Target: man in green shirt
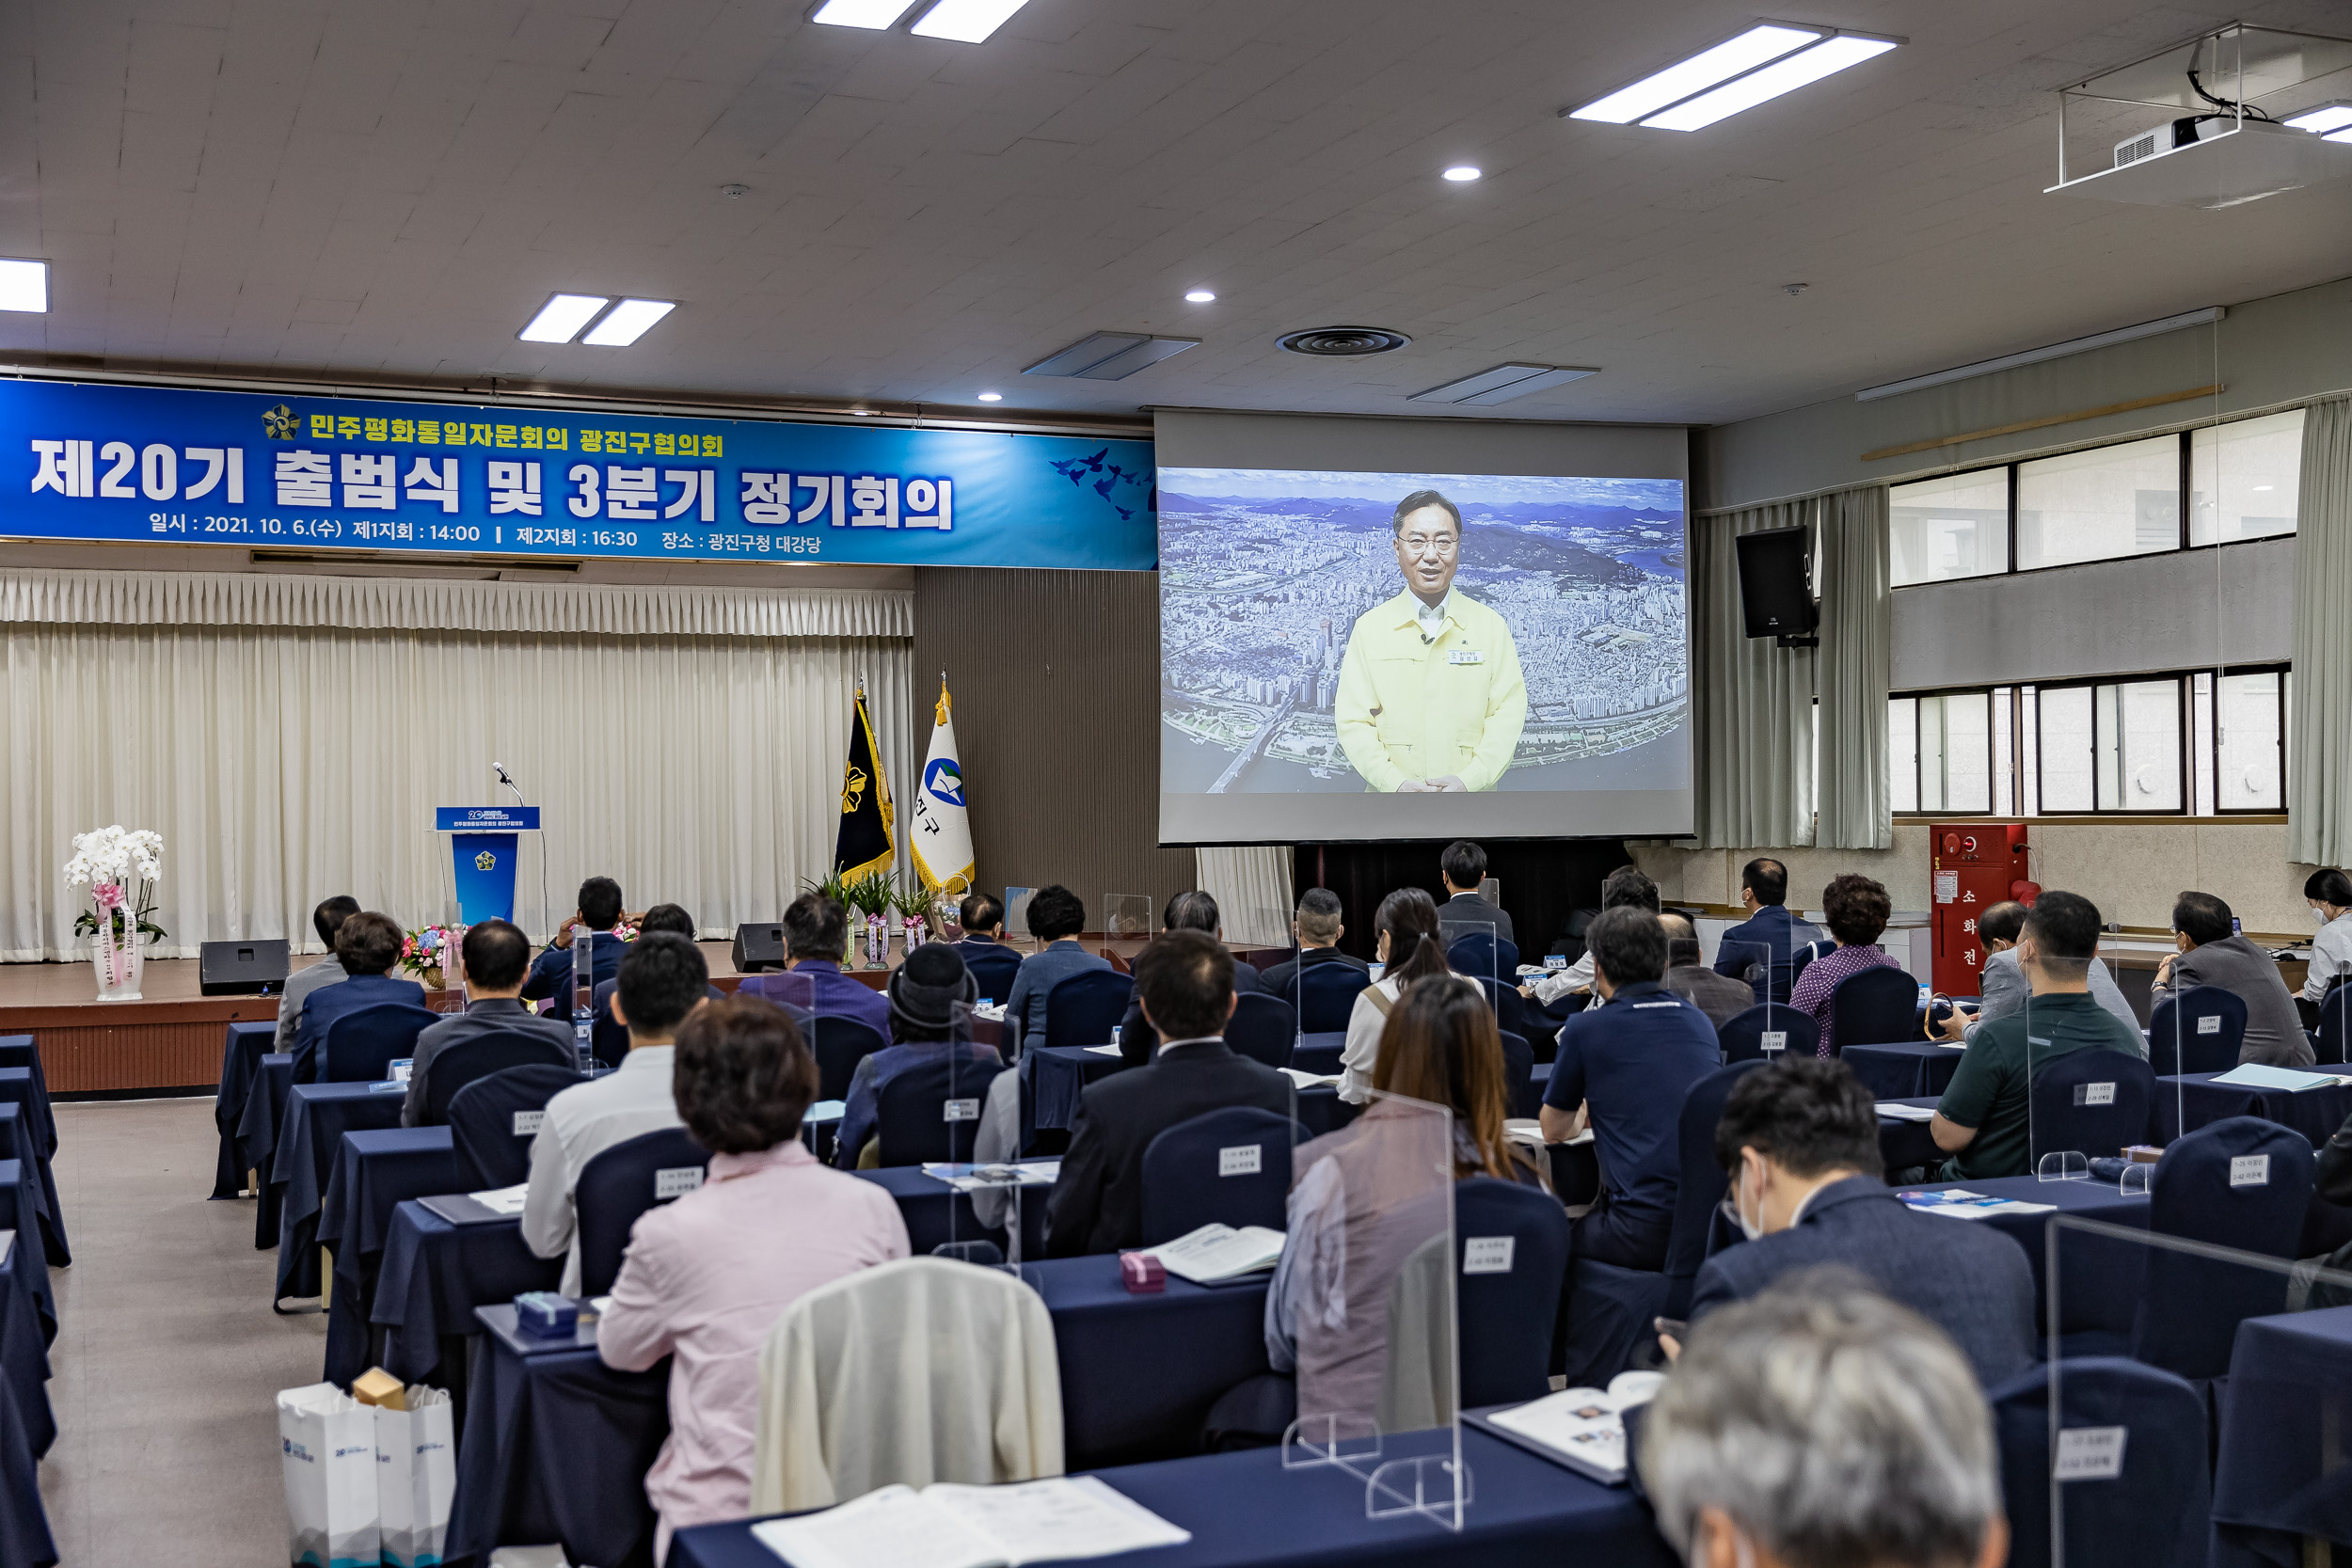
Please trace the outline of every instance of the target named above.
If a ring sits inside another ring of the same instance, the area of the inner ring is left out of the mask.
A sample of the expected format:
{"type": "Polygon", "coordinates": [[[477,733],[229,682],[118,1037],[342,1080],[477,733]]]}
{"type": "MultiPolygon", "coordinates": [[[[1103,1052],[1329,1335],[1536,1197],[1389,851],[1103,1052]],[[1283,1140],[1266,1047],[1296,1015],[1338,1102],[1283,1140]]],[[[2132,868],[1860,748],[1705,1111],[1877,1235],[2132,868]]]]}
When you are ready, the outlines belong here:
{"type": "Polygon", "coordinates": [[[2108,1049],[2138,1058],[2141,1045],[2132,1029],[2100,1006],[2090,993],[2089,966],[2095,953],[2102,917],[2094,905],[2077,894],[2044,891],[2027,914],[2014,949],[2032,993],[2025,1008],[1971,1030],[1963,1057],[1929,1127],[1935,1145],[1951,1157],[1935,1173],[1936,1180],[1983,1180],[2031,1173],[2028,1090],[2031,1075],[2056,1057],[2087,1049],[2108,1049]]]}

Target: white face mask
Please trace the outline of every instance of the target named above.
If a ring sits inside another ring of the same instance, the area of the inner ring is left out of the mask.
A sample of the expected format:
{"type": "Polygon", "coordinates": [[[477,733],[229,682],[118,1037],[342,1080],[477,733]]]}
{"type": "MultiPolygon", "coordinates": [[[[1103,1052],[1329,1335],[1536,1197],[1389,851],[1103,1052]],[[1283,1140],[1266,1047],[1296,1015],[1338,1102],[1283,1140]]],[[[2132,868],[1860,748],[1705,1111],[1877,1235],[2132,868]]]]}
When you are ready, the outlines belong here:
{"type": "Polygon", "coordinates": [[[2324,926],[2329,923],[2330,918],[2326,908],[2318,905],[2312,905],[2310,911],[2316,925],[2324,926]]]}
{"type": "MultiPolygon", "coordinates": [[[[1758,1195],[1758,1219],[1750,1220],[1742,1196],[1750,1165],[1743,1160],[1740,1169],[1739,1181],[1735,1185],[1733,1205],[1735,1217],[1746,1240],[1755,1241],[1764,1234],[1760,1222],[1761,1194],[1758,1195]]],[[[1740,1544],[1744,1555],[1746,1544],[1743,1537],[1740,1544]]]]}

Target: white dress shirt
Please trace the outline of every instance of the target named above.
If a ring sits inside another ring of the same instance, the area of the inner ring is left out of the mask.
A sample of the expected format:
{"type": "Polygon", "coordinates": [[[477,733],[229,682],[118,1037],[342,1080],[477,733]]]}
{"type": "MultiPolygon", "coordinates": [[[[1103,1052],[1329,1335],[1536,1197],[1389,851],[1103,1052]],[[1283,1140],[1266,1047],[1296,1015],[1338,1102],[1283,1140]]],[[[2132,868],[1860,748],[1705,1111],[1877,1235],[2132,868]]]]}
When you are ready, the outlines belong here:
{"type": "Polygon", "coordinates": [[[2352,974],[2352,910],[2319,927],[2312,942],[2312,953],[2301,996],[2316,1004],[2323,1001],[2334,976],[2352,974]]]}
{"type": "Polygon", "coordinates": [[[617,1069],[596,1080],[563,1090],[547,1103],[545,1119],[532,1143],[528,1190],[521,1223],[521,1234],[535,1255],[545,1259],[566,1253],[562,1292],[576,1297],[580,1291],[580,1262],[577,1238],[575,1191],[583,1166],[597,1153],[642,1134],[681,1125],[672,1091],[675,1047],[647,1045],[631,1050],[617,1069]]]}
{"type": "Polygon", "coordinates": [[[1380,1042],[1388,1022],[1388,1013],[1371,1000],[1375,991],[1391,1006],[1400,998],[1401,983],[1392,977],[1386,977],[1358,995],[1352,1008],[1342,1058],[1343,1075],[1337,1092],[1342,1101],[1359,1105],[1370,1102],[1380,1042]]]}

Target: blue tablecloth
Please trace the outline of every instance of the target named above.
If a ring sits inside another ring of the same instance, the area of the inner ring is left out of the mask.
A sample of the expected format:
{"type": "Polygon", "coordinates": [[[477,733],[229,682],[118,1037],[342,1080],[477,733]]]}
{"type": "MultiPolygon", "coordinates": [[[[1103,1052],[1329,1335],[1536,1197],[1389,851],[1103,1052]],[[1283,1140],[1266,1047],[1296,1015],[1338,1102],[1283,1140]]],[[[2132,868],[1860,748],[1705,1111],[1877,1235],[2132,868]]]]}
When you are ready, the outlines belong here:
{"type": "Polygon", "coordinates": [[[229,1022],[221,1071],[215,1098],[215,1117],[219,1143],[213,1199],[236,1198],[244,1189],[246,1174],[249,1168],[238,1137],[238,1127],[262,1056],[271,1051],[277,1026],[274,1021],[229,1022]]]}
{"type": "Polygon", "coordinates": [[[1119,1055],[1099,1053],[1081,1047],[1036,1047],[1025,1052],[1020,1063],[1025,1093],[1025,1129],[1065,1130],[1072,1127],[1084,1086],[1123,1069],[1126,1064],[1119,1055]]]}
{"type": "Polygon", "coordinates": [[[47,1261],[51,1266],[70,1266],[72,1259],[50,1158],[56,1143],[44,1086],[36,1078],[32,1068],[0,1068],[0,1106],[15,1106],[24,1135],[13,1137],[10,1147],[16,1158],[29,1160],[40,1199],[38,1234],[47,1261]]]}
{"type": "Polygon", "coordinates": [[[0,1101],[0,1159],[22,1162],[22,1178],[28,1190],[32,1209],[26,1220],[25,1234],[28,1244],[40,1244],[46,1261],[60,1261],[58,1256],[63,1250],[63,1229],[55,1223],[58,1204],[51,1164],[38,1153],[40,1138],[24,1103],[0,1101]]]}
{"type": "Polygon", "coordinates": [[[317,1246],[317,1226],[324,1196],[345,1132],[397,1127],[404,1094],[365,1083],[326,1083],[293,1085],[273,1154],[271,1183],[281,1193],[280,1226],[273,1303],[294,1296],[318,1296],[322,1291],[317,1246]]]}
{"type": "MultiPolygon", "coordinates": [[[[2061,1235],[2060,1333],[2130,1333],[2147,1252],[2144,1247],[2078,1232],[2061,1235]]],[[[2143,1194],[2125,1196],[2112,1184],[2090,1180],[2044,1182],[2028,1176],[1947,1182],[1899,1190],[1915,1192],[1959,1188],[1980,1195],[2050,1207],[2057,1212],[2145,1230],[2151,1200],[2143,1194]]],[[[2025,1248],[2032,1269],[2038,1314],[2046,1318],[2048,1296],[2046,1233],[2051,1212],[1991,1215],[1979,1219],[1939,1217],[1940,1223],[1985,1225],[2013,1237],[2025,1248]]]]}
{"type": "Polygon", "coordinates": [[[30,1249],[14,1246],[14,1237],[0,1227],[10,1243],[0,1261],[0,1568],[43,1568],[59,1560],[47,1523],[39,1487],[38,1460],[55,1434],[41,1381],[47,1374],[45,1357],[26,1321],[23,1275],[44,1272],[30,1249]]]}
{"type": "Polygon", "coordinates": [[[34,1301],[46,1340],[54,1340],[57,1321],[53,1289],[47,1268],[34,1265],[30,1260],[34,1255],[33,1238],[37,1235],[38,1186],[30,1163],[10,1159],[0,1159],[0,1231],[11,1231],[24,1243],[22,1251],[27,1261],[17,1276],[19,1287],[34,1301]]]}
{"type": "MultiPolygon", "coordinates": [[[[1460,1443],[1474,1492],[1458,1535],[1420,1518],[1366,1518],[1364,1481],[1330,1467],[1284,1471],[1277,1449],[1198,1457],[1103,1471],[1100,1479],[1192,1536],[1187,1544],[1093,1560],[1106,1568],[1558,1568],[1566,1563],[1609,1568],[1672,1568],[1675,1560],[1645,1509],[1626,1488],[1607,1488],[1474,1429],[1465,1429],[1460,1443]]],[[[748,1522],[686,1529],[673,1543],[667,1568],[779,1568],[778,1560],[755,1539],[748,1522]]],[[[1390,1439],[1385,1453],[1391,1458],[1438,1450],[1441,1437],[1417,1433],[1390,1439]]]]}
{"type": "Polygon", "coordinates": [[[1921,1040],[1915,1041],[1847,1046],[1840,1053],[1841,1058],[1877,1100],[1940,1097],[1952,1078],[1964,1053],[1960,1048],[1921,1040]]]}
{"type": "MultiPolygon", "coordinates": [[[[0,1400],[10,1401],[34,1456],[45,1454],[55,1438],[56,1425],[44,1386],[52,1373],[46,1354],[49,1336],[35,1293],[20,1276],[13,1231],[0,1227],[0,1400]]],[[[37,1256],[28,1250],[21,1254],[27,1274],[40,1266],[37,1256]]]]}
{"type": "Polygon", "coordinates": [[[333,1255],[324,1379],[344,1385],[366,1370],[372,1359],[371,1305],[394,1208],[403,1201],[450,1190],[458,1184],[450,1130],[443,1126],[356,1132],[342,1136],[317,1221],[316,1243],[333,1255]]]}
{"type": "Polygon", "coordinates": [[[2300,1131],[2316,1147],[2324,1144],[2352,1115],[2352,1087],[2339,1085],[2299,1092],[2251,1088],[2213,1083],[2214,1073],[2159,1077],[2156,1081],[2154,1111],[2154,1140],[2167,1146],[2183,1133],[2228,1117],[2249,1115],[2300,1131]]]}
{"type": "Polygon", "coordinates": [[[2214,1487],[2215,1568],[2259,1564],[2301,1568],[2303,1535],[2352,1544],[2352,1455],[2347,1455],[2340,1434],[2352,1428],[2352,1307],[2246,1320],[2238,1326],[2221,1413],[2218,1462],[2214,1487]]]}
{"type": "MultiPolygon", "coordinates": [[[[1879,1119],[1879,1139],[1884,1170],[1890,1175],[1915,1166],[1936,1166],[1948,1157],[1934,1145],[1928,1123],[1883,1116],[1879,1119]]],[[[1931,1108],[1937,1104],[1934,1098],[1881,1096],[1881,1100],[1931,1108]]]]}
{"type": "Polygon", "coordinates": [[[53,1158],[59,1146],[43,1069],[35,1036],[28,1034],[0,1036],[0,1069],[24,1069],[27,1070],[37,1104],[35,1116],[45,1141],[43,1153],[53,1158]]]}
{"type": "Polygon", "coordinates": [[[247,1168],[258,1173],[260,1183],[256,1203],[255,1249],[263,1251],[278,1244],[283,1191],[273,1182],[276,1143],[293,1082],[293,1054],[271,1053],[261,1056],[235,1129],[240,1157],[247,1168]]]}
{"type": "Polygon", "coordinates": [[[1073,1469],[1177,1456],[1197,1451],[1200,1426],[1216,1398],[1235,1385],[1268,1369],[1263,1337],[1267,1280],[1211,1290],[1170,1277],[1164,1294],[1131,1294],[1122,1287],[1115,1255],[1050,1259],[1023,1267],[1023,1275],[1044,1299],[1054,1319],[1062,1391],[1067,1463],[1073,1469]]]}
{"type": "Polygon", "coordinates": [[[1344,1031],[1302,1034],[1295,1039],[1289,1066],[1321,1077],[1342,1072],[1342,1054],[1347,1038],[1344,1031]]]}

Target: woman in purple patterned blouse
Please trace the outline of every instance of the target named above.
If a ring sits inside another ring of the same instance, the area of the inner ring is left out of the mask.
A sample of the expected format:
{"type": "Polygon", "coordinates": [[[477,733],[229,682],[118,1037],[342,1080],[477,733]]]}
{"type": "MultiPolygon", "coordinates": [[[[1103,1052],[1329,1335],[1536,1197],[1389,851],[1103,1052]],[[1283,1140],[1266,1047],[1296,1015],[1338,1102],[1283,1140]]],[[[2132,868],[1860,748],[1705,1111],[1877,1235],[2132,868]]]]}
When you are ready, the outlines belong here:
{"type": "Polygon", "coordinates": [[[1838,944],[1836,950],[1810,962],[1800,974],[1790,994],[1790,1006],[1812,1016],[1819,1034],[1818,1057],[1833,1055],[1832,996],[1838,982],[1873,967],[1901,967],[1895,958],[1875,944],[1891,918],[1891,899],[1880,882],[1857,874],[1842,874],[1832,880],[1823,891],[1825,923],[1838,944]]]}

